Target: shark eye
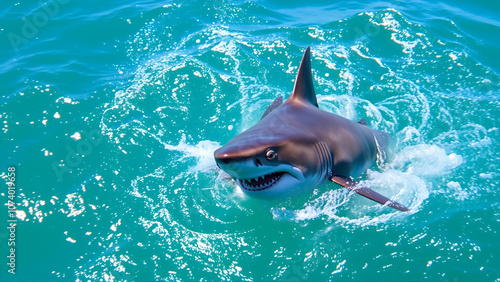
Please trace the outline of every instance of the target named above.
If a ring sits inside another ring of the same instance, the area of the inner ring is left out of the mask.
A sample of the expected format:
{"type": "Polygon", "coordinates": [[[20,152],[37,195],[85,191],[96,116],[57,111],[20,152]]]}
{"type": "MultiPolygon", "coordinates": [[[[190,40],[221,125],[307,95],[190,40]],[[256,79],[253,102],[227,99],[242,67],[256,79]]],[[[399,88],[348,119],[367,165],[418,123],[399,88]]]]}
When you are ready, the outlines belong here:
{"type": "Polygon", "coordinates": [[[268,149],[268,151],[266,153],[266,157],[268,160],[272,160],[276,158],[277,157],[277,153],[273,150],[272,149],[268,149]]]}

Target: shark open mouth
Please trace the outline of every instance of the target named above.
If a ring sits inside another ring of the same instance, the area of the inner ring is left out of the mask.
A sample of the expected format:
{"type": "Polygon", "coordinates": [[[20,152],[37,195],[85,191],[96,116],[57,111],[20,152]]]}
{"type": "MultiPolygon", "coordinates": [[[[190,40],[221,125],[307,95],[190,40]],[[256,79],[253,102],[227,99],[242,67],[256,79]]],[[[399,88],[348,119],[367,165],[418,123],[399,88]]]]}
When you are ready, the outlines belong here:
{"type": "Polygon", "coordinates": [[[274,173],[273,173],[262,176],[256,178],[248,179],[238,179],[241,181],[239,181],[241,185],[245,190],[254,192],[257,191],[261,191],[269,188],[272,186],[283,176],[284,172],[276,172],[274,173]]]}

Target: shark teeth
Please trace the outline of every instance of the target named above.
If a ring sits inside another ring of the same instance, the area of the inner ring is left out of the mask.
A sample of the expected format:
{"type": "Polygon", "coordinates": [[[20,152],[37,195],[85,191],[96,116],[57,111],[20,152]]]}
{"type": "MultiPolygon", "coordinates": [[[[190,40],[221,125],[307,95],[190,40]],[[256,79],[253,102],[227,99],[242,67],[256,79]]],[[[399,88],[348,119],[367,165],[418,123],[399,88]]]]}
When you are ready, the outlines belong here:
{"type": "Polygon", "coordinates": [[[250,179],[240,179],[241,186],[246,190],[251,191],[261,191],[269,188],[273,185],[281,178],[284,173],[285,172],[277,172],[269,174],[250,179]]]}

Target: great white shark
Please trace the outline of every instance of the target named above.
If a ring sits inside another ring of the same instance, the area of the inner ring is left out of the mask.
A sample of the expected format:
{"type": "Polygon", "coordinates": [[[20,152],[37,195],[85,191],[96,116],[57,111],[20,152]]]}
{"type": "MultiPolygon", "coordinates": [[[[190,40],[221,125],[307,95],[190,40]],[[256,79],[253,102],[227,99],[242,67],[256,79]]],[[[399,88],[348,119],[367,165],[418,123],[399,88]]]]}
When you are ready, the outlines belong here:
{"type": "Polygon", "coordinates": [[[364,120],[356,122],[319,109],[314,88],[311,66],[310,47],[305,50],[291,95],[284,103],[282,97],[276,98],[267,109],[259,122],[247,130],[231,139],[228,143],[213,153],[218,166],[232,177],[245,193],[251,196],[268,198],[269,197],[293,195],[302,190],[314,187],[326,179],[377,202],[402,211],[409,211],[406,207],[374,191],[368,187],[358,184],[355,179],[364,173],[377,159],[385,156],[389,140],[387,133],[369,128],[364,120]]]}

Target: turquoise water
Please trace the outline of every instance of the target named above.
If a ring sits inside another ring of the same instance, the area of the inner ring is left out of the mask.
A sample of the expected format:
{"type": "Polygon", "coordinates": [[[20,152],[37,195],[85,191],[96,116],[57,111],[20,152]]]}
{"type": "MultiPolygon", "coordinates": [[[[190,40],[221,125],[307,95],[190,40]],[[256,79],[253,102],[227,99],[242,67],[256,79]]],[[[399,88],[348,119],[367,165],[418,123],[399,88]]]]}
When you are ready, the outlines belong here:
{"type": "Polygon", "coordinates": [[[10,167],[15,167],[15,275],[9,272],[9,185],[1,187],[0,280],[259,280],[369,280],[500,281],[499,134],[500,98],[500,5],[494,1],[443,1],[383,2],[361,1],[333,4],[329,1],[148,1],[133,2],[52,0],[45,3],[2,2],[0,10],[1,172],[6,183],[10,167]],[[283,201],[266,201],[246,198],[224,172],[217,170],[212,151],[258,121],[272,99],[290,94],[302,53],[307,46],[312,47],[313,75],[320,108],[354,120],[365,118],[370,127],[387,131],[393,136],[394,154],[388,163],[373,166],[362,179],[371,187],[412,208],[410,213],[402,213],[379,205],[328,183],[311,193],[283,201]]]}

